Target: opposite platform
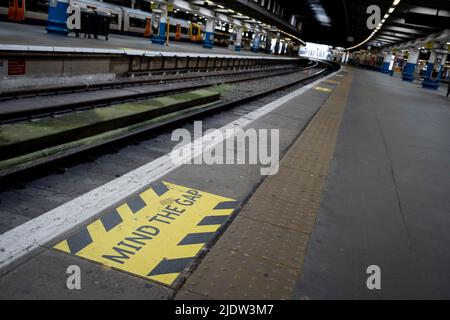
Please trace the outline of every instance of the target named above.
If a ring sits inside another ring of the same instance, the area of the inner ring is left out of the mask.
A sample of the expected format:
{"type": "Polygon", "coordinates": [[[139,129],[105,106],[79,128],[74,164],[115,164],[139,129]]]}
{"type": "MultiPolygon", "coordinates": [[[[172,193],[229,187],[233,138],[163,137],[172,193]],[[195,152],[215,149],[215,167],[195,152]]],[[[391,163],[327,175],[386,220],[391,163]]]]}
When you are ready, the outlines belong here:
{"type": "Polygon", "coordinates": [[[222,47],[215,47],[211,49],[206,49],[200,44],[185,42],[171,41],[169,46],[156,44],[152,44],[149,38],[125,35],[111,34],[108,40],[99,39],[77,38],[73,33],[66,36],[51,34],[48,33],[43,26],[21,24],[8,22],[0,22],[0,50],[25,51],[32,51],[68,53],[87,53],[110,54],[118,54],[154,56],[176,56],[180,57],[189,56],[230,57],[263,58],[290,59],[289,57],[278,56],[261,53],[254,53],[250,51],[242,51],[238,52],[222,47]]]}

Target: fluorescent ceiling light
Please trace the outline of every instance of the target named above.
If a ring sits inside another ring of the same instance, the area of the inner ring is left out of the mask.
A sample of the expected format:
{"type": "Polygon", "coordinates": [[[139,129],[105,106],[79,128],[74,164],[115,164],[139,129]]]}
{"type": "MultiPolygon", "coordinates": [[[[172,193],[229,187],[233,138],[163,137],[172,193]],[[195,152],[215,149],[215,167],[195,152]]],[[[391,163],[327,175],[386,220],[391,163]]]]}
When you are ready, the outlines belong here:
{"type": "Polygon", "coordinates": [[[324,8],[321,4],[316,1],[310,0],[310,7],[313,12],[314,12],[315,16],[315,17],[320,24],[326,26],[331,26],[331,20],[329,16],[327,14],[324,8]]]}

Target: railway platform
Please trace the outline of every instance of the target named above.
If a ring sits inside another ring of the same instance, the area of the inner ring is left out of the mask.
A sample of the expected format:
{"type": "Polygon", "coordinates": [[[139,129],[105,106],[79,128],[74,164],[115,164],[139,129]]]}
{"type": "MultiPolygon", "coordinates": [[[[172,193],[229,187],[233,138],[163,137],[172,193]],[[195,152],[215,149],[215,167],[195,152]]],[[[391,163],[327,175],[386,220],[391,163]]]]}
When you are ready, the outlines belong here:
{"type": "Polygon", "coordinates": [[[112,85],[116,82],[135,77],[150,76],[156,81],[155,76],[170,74],[172,78],[188,72],[205,72],[221,70],[232,72],[243,69],[265,68],[274,64],[291,63],[299,58],[280,55],[272,55],[242,50],[238,52],[225,48],[206,49],[200,44],[172,40],[168,46],[151,43],[150,38],[117,34],[112,34],[108,41],[101,39],[78,38],[71,35],[66,36],[50,34],[41,26],[4,22],[0,22],[0,93],[23,89],[32,90],[38,88],[64,86],[71,91],[75,87],[93,87],[100,83],[112,85]]]}
{"type": "Polygon", "coordinates": [[[192,121],[183,126],[195,138],[195,130],[218,129],[206,133],[200,145],[193,139],[179,147],[188,153],[174,159],[172,135],[174,127],[87,162],[77,163],[59,173],[38,178],[15,190],[2,190],[0,208],[0,299],[304,299],[354,299],[449,298],[450,256],[445,244],[450,241],[448,230],[450,226],[448,190],[450,186],[448,167],[450,156],[448,143],[450,116],[449,102],[443,90],[432,91],[381,73],[344,66],[341,70],[288,89],[281,89],[254,102],[213,113],[202,119],[202,128],[192,121]],[[238,155],[229,164],[208,163],[206,155],[214,158],[220,145],[225,154],[233,148],[227,141],[243,129],[274,134],[279,143],[271,146],[264,163],[238,163],[238,155]],[[381,274],[381,290],[371,290],[368,285],[368,267],[378,267],[381,274]],[[81,289],[71,288],[68,276],[79,271],[81,289]],[[267,157],[279,148],[280,162],[267,157]]]}
{"type": "Polygon", "coordinates": [[[65,36],[47,33],[45,26],[41,26],[22,24],[0,21],[0,48],[19,48],[22,50],[55,52],[56,51],[69,53],[78,52],[93,53],[91,52],[104,53],[133,52],[136,54],[136,50],[140,52],[145,51],[152,52],[157,55],[183,55],[204,54],[210,56],[238,56],[267,57],[271,55],[260,52],[256,53],[249,50],[236,51],[223,47],[216,46],[210,49],[204,48],[201,43],[194,43],[178,41],[170,41],[168,46],[151,43],[151,39],[137,36],[132,36],[124,34],[111,34],[109,40],[88,38],[81,37],[77,38],[74,33],[65,36]]]}

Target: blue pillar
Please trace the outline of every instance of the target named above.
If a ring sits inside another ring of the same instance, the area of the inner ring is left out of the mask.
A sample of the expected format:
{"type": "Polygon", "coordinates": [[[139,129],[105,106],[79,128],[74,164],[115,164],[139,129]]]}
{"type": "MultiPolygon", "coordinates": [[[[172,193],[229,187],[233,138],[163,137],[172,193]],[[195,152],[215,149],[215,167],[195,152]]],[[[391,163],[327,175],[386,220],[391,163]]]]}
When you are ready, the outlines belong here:
{"type": "Polygon", "coordinates": [[[164,45],[166,42],[166,31],[167,27],[166,25],[168,17],[167,4],[161,4],[157,10],[154,10],[152,20],[159,23],[158,33],[153,35],[152,39],[151,37],[151,42],[157,44],[164,45]]]}
{"type": "Polygon", "coordinates": [[[51,0],[49,4],[47,24],[46,30],[50,33],[54,33],[63,35],[67,35],[69,31],[66,24],[68,16],[67,12],[68,4],[68,0],[51,0]]]}
{"type": "Polygon", "coordinates": [[[411,48],[409,52],[407,63],[403,71],[402,79],[405,81],[410,81],[411,83],[414,79],[414,74],[418,59],[419,55],[419,50],[415,48],[411,48]]]}
{"type": "Polygon", "coordinates": [[[405,81],[410,81],[411,83],[414,79],[414,73],[416,66],[416,64],[414,63],[410,63],[408,62],[405,67],[403,71],[402,79],[405,81]]]}
{"type": "Polygon", "coordinates": [[[158,34],[153,36],[151,40],[153,42],[151,43],[161,44],[161,45],[165,44],[166,40],[166,22],[165,19],[163,23],[162,20],[159,24],[159,30],[158,34]]]}
{"type": "Polygon", "coordinates": [[[427,70],[425,74],[424,79],[422,82],[422,87],[424,88],[436,90],[439,88],[439,81],[431,79],[434,70],[435,64],[433,63],[428,63],[427,66],[427,70]]]}
{"type": "Polygon", "coordinates": [[[208,18],[206,22],[205,29],[205,36],[203,42],[203,47],[205,48],[212,49],[214,45],[214,30],[215,22],[213,18],[208,18]]]}
{"type": "Polygon", "coordinates": [[[386,74],[390,72],[389,68],[391,60],[392,54],[390,52],[386,52],[384,56],[384,58],[381,72],[386,74]]]}
{"type": "Polygon", "coordinates": [[[210,49],[213,48],[214,42],[214,33],[212,32],[205,32],[205,38],[203,43],[203,47],[206,48],[210,49]]]}
{"type": "Polygon", "coordinates": [[[446,64],[447,55],[444,55],[441,60],[441,63],[439,69],[438,74],[436,79],[432,79],[432,75],[434,70],[435,65],[436,53],[433,51],[430,56],[430,58],[427,65],[427,70],[425,74],[424,79],[422,83],[422,87],[428,89],[437,90],[440,86],[440,81],[442,78],[442,74],[444,70],[445,62],[446,64]]]}

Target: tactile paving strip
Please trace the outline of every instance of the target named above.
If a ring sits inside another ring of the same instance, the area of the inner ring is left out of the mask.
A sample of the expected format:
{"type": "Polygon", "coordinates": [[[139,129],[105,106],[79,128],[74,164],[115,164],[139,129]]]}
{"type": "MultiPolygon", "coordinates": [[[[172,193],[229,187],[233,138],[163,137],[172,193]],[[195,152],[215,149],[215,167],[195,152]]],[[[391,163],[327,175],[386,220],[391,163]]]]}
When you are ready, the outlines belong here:
{"type": "MultiPolygon", "coordinates": [[[[250,218],[256,219],[264,222],[300,232],[310,233],[315,220],[315,213],[319,207],[319,200],[321,191],[317,189],[317,185],[310,187],[308,185],[300,186],[291,184],[291,191],[287,190],[282,194],[283,187],[277,188],[281,182],[274,180],[272,185],[268,180],[268,183],[263,183],[240,214],[250,218]]],[[[323,183],[322,179],[316,178],[310,181],[310,186],[314,183],[323,183]]],[[[308,174],[309,173],[305,173],[305,178],[308,174]]]]}
{"type": "Polygon", "coordinates": [[[320,203],[321,194],[326,185],[326,178],[335,147],[336,140],[352,79],[351,74],[347,74],[344,78],[339,78],[339,84],[297,141],[293,145],[282,159],[279,172],[275,175],[267,177],[253,195],[235,220],[218,241],[188,280],[176,298],[185,299],[192,297],[204,297],[208,299],[290,299],[297,279],[300,275],[310,233],[313,228],[320,203]]]}
{"type": "Polygon", "coordinates": [[[278,263],[288,267],[296,267],[300,266],[302,262],[302,254],[306,247],[307,241],[307,235],[303,233],[291,230],[278,226],[262,222],[258,220],[251,219],[244,216],[239,216],[233,223],[228,230],[218,242],[225,247],[269,260],[278,262],[278,263]]]}
{"type": "Polygon", "coordinates": [[[292,289],[298,276],[298,272],[293,268],[289,268],[265,259],[230,249],[217,243],[212,251],[208,253],[204,260],[188,281],[185,288],[190,291],[214,299],[256,299],[260,300],[267,299],[289,299],[292,293],[292,289]]]}

